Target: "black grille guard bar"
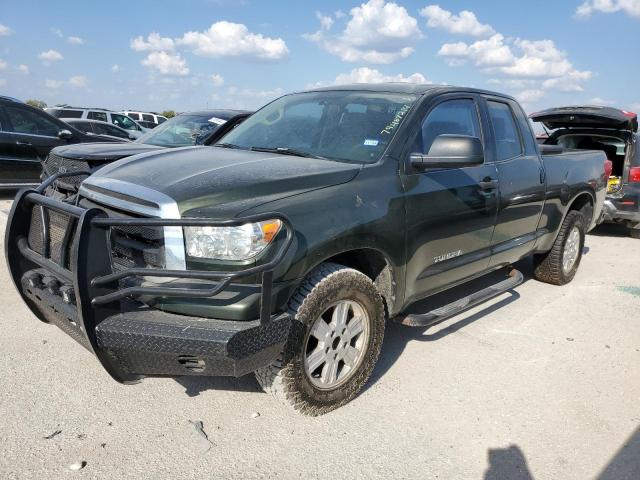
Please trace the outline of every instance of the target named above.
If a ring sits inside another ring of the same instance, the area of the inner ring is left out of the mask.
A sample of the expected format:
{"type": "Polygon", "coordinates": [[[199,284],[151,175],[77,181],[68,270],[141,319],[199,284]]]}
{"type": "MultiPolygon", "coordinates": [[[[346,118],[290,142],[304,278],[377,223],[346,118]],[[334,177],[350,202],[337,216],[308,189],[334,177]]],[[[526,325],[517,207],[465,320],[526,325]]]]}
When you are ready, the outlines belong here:
{"type": "MultiPolygon", "coordinates": [[[[14,208],[17,209],[19,203],[28,203],[53,210],[73,217],[77,224],[74,238],[70,239],[75,255],[71,262],[71,270],[38,253],[30,248],[23,231],[13,238],[20,253],[27,259],[67,280],[75,278],[77,265],[91,263],[90,258],[80,258],[96,251],[87,245],[95,245],[110,250],[110,244],[107,240],[110,228],[114,226],[177,226],[181,227],[192,226],[228,227],[274,219],[280,220],[285,232],[285,237],[272,259],[267,263],[242,270],[230,272],[191,270],[173,270],[146,268],[133,268],[114,273],[111,267],[101,269],[101,275],[95,274],[82,291],[95,292],[89,299],[92,306],[105,305],[129,297],[143,296],[157,298],[173,296],[190,297],[212,297],[223,291],[236,279],[258,274],[262,274],[260,309],[260,322],[264,324],[270,321],[273,280],[273,271],[283,259],[292,244],[294,235],[292,224],[286,215],[279,213],[264,213],[226,220],[217,220],[190,218],[178,219],[144,218],[108,218],[104,212],[98,208],[86,209],[43,196],[40,192],[44,190],[41,185],[38,190],[21,191],[16,198],[14,208]],[[170,277],[180,279],[218,280],[217,284],[210,288],[146,287],[130,287],[117,290],[117,281],[131,276],[140,277],[170,277]],[[97,230],[105,232],[98,235],[90,233],[97,230]]],[[[56,178],[81,174],[81,172],[67,172],[49,178],[45,183],[51,184],[56,178]]],[[[110,251],[102,253],[102,258],[110,256],[110,251]]],[[[105,264],[104,260],[96,263],[105,264]]]]}

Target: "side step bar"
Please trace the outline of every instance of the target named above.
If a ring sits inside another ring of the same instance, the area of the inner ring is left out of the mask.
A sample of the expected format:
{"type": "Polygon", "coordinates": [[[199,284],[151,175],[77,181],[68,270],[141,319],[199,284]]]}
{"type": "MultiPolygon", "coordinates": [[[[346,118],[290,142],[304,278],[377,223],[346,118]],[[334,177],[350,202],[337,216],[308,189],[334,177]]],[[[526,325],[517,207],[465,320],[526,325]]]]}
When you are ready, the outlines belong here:
{"type": "Polygon", "coordinates": [[[408,326],[415,327],[427,327],[441,322],[503,293],[519,285],[524,281],[523,273],[513,268],[509,273],[507,279],[439,308],[423,314],[411,314],[398,318],[398,323],[408,326]]]}

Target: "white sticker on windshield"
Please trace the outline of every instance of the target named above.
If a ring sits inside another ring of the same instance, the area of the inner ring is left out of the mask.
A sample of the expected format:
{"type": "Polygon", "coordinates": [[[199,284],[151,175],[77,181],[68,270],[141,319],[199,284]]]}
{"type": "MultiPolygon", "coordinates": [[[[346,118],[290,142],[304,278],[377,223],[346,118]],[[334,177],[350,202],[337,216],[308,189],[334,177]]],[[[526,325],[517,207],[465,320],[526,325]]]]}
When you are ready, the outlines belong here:
{"type": "Polygon", "coordinates": [[[219,118],[215,117],[211,117],[208,121],[217,125],[221,125],[227,122],[226,121],[226,120],[219,118]]]}
{"type": "Polygon", "coordinates": [[[364,141],[364,145],[367,146],[378,146],[379,142],[379,140],[373,139],[365,139],[364,141]]]}

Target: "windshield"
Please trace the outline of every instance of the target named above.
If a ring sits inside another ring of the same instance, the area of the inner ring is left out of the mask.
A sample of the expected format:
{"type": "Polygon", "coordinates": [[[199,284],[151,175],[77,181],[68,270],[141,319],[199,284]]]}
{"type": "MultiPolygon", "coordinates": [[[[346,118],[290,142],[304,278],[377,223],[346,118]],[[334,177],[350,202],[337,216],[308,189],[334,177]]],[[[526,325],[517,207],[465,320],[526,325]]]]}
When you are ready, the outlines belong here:
{"type": "Polygon", "coordinates": [[[217,145],[247,149],[266,150],[304,156],[313,156],[362,163],[371,163],[378,160],[393,137],[417,97],[416,95],[354,91],[328,91],[296,94],[285,96],[264,107],[227,134],[217,145]]]}
{"type": "Polygon", "coordinates": [[[201,142],[203,138],[208,136],[226,121],[210,115],[195,115],[183,114],[175,117],[163,123],[136,140],[136,143],[141,143],[166,147],[177,147],[194,145],[201,142]]]}

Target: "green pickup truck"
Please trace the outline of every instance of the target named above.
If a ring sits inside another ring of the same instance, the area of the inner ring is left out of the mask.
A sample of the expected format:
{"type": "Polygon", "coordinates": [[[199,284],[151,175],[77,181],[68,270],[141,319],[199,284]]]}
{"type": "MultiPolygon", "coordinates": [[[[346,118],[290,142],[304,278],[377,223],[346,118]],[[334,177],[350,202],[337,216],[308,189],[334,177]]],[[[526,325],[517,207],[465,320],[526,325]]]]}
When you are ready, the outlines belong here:
{"type": "MultiPolygon", "coordinates": [[[[509,265],[532,254],[537,279],[559,285],[571,282],[580,263],[585,235],[601,218],[607,181],[603,151],[566,151],[559,146],[538,146],[525,113],[513,98],[492,92],[450,86],[384,84],[332,87],[286,95],[270,103],[231,130],[214,145],[147,152],[106,165],[83,181],[77,194],[64,199],[43,194],[58,180],[82,171],[57,172],[37,189],[21,191],[14,202],[6,233],[6,258],[17,291],[39,319],[56,325],[93,353],[113,379],[127,384],[146,376],[218,375],[239,376],[254,372],[262,387],[306,415],[321,415],[350,401],[370,378],[382,347],[385,323],[390,320],[417,327],[428,327],[520,284],[523,275],[509,265]],[[409,307],[423,299],[500,269],[510,273],[499,282],[434,311],[408,314],[409,307]]],[[[69,365],[81,376],[82,365],[69,365]]]]}

